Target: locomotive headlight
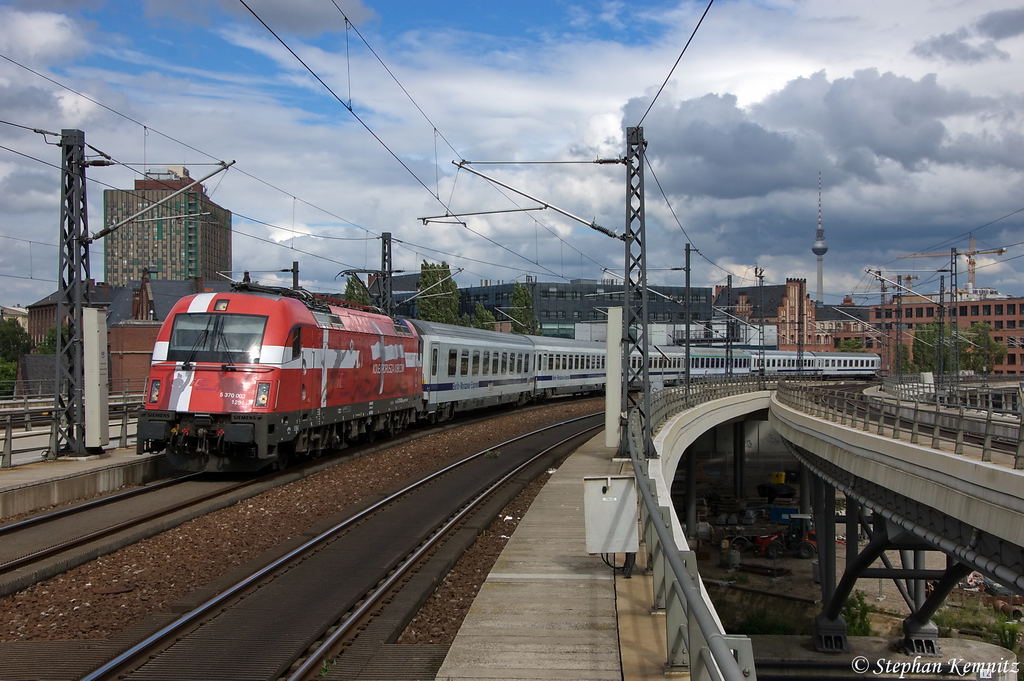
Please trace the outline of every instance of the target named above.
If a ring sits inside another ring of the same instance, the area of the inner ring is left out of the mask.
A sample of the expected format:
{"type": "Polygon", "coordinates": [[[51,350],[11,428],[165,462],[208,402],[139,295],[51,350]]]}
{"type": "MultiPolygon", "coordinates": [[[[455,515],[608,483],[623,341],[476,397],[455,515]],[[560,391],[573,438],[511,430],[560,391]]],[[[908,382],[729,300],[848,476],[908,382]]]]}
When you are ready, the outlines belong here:
{"type": "Polygon", "coordinates": [[[259,382],[257,388],[257,392],[254,404],[255,407],[268,407],[270,387],[270,382],[259,382]]]}
{"type": "Polygon", "coordinates": [[[156,403],[159,398],[160,385],[161,381],[158,379],[154,379],[151,384],[148,400],[149,403],[156,403]]]}

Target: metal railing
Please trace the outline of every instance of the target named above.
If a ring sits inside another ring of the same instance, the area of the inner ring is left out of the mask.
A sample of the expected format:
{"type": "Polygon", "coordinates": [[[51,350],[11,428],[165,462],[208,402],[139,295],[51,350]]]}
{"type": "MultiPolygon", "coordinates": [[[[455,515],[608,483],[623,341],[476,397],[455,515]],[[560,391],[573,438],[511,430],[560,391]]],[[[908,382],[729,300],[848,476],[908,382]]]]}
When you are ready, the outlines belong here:
{"type": "MultiPolygon", "coordinates": [[[[634,409],[626,426],[631,460],[641,498],[641,523],[654,577],[655,608],[664,609],[666,616],[667,665],[669,669],[688,667],[692,680],[746,681],[757,680],[749,637],[726,634],[702,586],[694,550],[679,550],[672,532],[672,504],[659,504],[657,486],[649,475],[649,462],[643,458],[643,429],[638,412],[634,409]]],[[[692,383],[689,388],[670,388],[651,394],[651,431],[656,430],[675,414],[715,399],[767,389],[764,379],[759,376],[729,377],[712,382],[692,383]]]]}
{"type": "Polygon", "coordinates": [[[902,399],[929,402],[937,402],[948,408],[956,408],[993,410],[998,413],[1020,414],[1022,405],[1021,394],[1019,376],[983,376],[937,377],[929,372],[883,377],[882,390],[886,393],[902,399]]]}
{"type": "MultiPolygon", "coordinates": [[[[0,405],[27,398],[36,399],[47,399],[53,401],[55,392],[54,388],[55,384],[55,379],[45,379],[43,380],[0,380],[0,405]]],[[[108,383],[108,390],[111,395],[127,392],[140,394],[145,391],[147,378],[125,378],[123,379],[110,379],[108,383]]]]}
{"type": "MultiPolygon", "coordinates": [[[[979,449],[982,461],[991,462],[996,442],[1003,442],[1013,453],[1013,468],[1024,469],[1024,442],[1021,438],[1023,416],[1019,413],[1001,410],[994,407],[998,400],[986,399],[977,401],[957,400],[952,403],[941,400],[926,401],[928,393],[917,394],[924,399],[909,400],[899,396],[875,395],[818,387],[781,383],[775,393],[780,402],[816,417],[898,440],[907,438],[912,443],[964,455],[968,439],[979,449]],[[922,435],[921,425],[930,430],[930,434],[922,435]]],[[[903,395],[911,394],[902,390],[903,395]]]]}
{"type": "MultiPolygon", "coordinates": [[[[45,455],[50,447],[50,436],[53,426],[53,399],[40,399],[24,397],[19,400],[0,400],[0,468],[12,468],[14,455],[23,455],[39,452],[45,455]]],[[[142,393],[125,391],[117,395],[111,394],[108,404],[102,406],[108,410],[111,440],[116,440],[119,447],[127,447],[128,439],[134,433],[134,425],[137,421],[137,412],[144,402],[142,393]]],[[[20,463],[28,462],[23,458],[20,463]]]]}

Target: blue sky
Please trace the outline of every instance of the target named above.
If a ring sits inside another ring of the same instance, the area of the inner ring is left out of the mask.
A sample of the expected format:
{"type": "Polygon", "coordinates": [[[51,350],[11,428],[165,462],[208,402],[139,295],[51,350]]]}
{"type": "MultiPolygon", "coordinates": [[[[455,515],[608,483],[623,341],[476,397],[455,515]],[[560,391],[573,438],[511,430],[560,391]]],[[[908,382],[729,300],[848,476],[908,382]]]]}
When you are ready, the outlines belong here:
{"type": "MultiPolygon", "coordinates": [[[[300,262],[302,284],[316,291],[338,290],[338,271],[379,267],[380,232],[393,233],[395,267],[412,271],[424,260],[449,262],[463,287],[487,280],[602,278],[623,270],[622,244],[548,210],[470,217],[465,226],[424,224],[420,218],[444,213],[508,210],[532,203],[457,169],[451,161],[587,161],[624,155],[624,130],[642,119],[648,146],[647,202],[649,265],[654,283],[679,284],[685,242],[700,250],[693,264],[694,285],[753,284],[754,265],[764,268],[769,284],[800,276],[815,284],[818,173],[822,173],[826,303],[877,301],[878,285],[863,271],[880,267],[888,276],[915,273],[922,292],[937,291],[941,259],[897,259],[898,254],[967,249],[971,233],[982,249],[1009,248],[1005,256],[978,256],[978,284],[1023,296],[1024,209],[1024,80],[1024,4],[1016,2],[717,0],[664,90],[653,100],[706,7],[707,2],[456,2],[336,1],[358,31],[349,30],[332,0],[246,1],[353,111],[331,96],[238,0],[11,0],[0,9],[0,153],[0,303],[29,304],[55,289],[60,173],[37,160],[60,163],[53,141],[6,123],[49,130],[82,128],[89,143],[131,166],[89,170],[92,179],[126,188],[142,169],[185,164],[199,177],[214,160],[236,160],[236,167],[206,184],[214,199],[235,213],[234,270],[270,271],[300,262]]],[[[586,164],[479,166],[480,170],[559,207],[621,233],[626,219],[623,167],[586,164]]],[[[91,231],[101,229],[103,185],[89,185],[91,231]]],[[[93,275],[102,279],[101,244],[93,252],[93,275]]]]}

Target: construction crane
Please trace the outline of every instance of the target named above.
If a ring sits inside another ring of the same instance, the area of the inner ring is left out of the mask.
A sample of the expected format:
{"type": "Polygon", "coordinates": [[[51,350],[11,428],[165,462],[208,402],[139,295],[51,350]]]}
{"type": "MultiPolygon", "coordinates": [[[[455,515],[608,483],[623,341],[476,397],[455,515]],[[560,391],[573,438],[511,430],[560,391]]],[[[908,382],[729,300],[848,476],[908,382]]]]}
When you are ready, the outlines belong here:
{"type": "MultiPolygon", "coordinates": [[[[957,255],[963,255],[967,257],[968,269],[968,281],[970,289],[974,291],[975,285],[975,261],[974,256],[981,254],[1004,254],[1008,249],[1002,248],[987,250],[977,250],[975,246],[975,240],[972,234],[970,240],[970,247],[968,251],[964,252],[958,252],[957,255]]],[[[897,258],[947,257],[951,254],[947,252],[936,252],[934,253],[919,253],[898,255],[897,258]]]]}

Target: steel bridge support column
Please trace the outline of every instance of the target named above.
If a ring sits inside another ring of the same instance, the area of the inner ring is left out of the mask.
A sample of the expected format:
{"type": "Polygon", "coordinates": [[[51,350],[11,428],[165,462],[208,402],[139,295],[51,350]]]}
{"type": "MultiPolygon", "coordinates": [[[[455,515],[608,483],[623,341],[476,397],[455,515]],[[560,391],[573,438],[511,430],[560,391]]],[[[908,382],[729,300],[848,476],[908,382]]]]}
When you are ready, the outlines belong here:
{"type": "MultiPolygon", "coordinates": [[[[907,655],[921,655],[938,656],[940,652],[938,644],[938,628],[930,619],[959,582],[973,571],[971,566],[948,558],[945,575],[934,584],[933,590],[915,611],[903,621],[904,638],[901,642],[907,655]]],[[[925,580],[918,580],[923,588],[925,580]]]]}
{"type": "MultiPolygon", "coordinates": [[[[835,490],[823,480],[814,475],[811,485],[820,577],[823,603],[832,604],[837,600],[835,522],[836,515],[835,500],[835,490]]],[[[815,647],[820,652],[848,652],[847,625],[839,613],[849,591],[839,599],[839,608],[829,607],[815,618],[815,647]]]]}
{"type": "Polygon", "coordinates": [[[803,463],[799,463],[799,513],[810,514],[812,511],[812,493],[811,482],[814,474],[803,463]]]}
{"type": "Polygon", "coordinates": [[[740,421],[733,424],[732,431],[734,481],[733,488],[735,498],[740,501],[745,498],[745,471],[744,422],[740,421]]]}

